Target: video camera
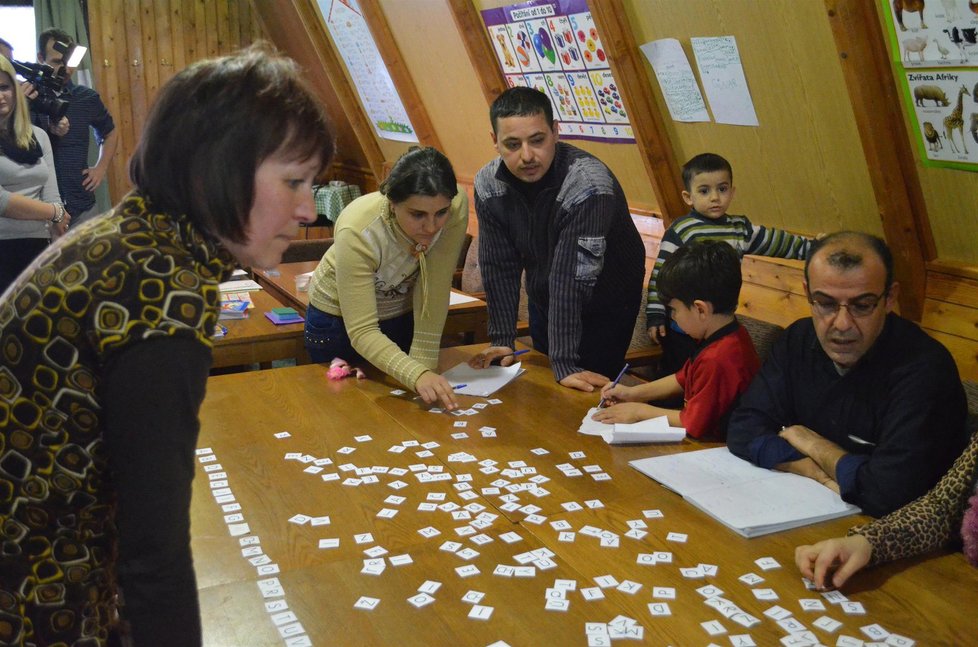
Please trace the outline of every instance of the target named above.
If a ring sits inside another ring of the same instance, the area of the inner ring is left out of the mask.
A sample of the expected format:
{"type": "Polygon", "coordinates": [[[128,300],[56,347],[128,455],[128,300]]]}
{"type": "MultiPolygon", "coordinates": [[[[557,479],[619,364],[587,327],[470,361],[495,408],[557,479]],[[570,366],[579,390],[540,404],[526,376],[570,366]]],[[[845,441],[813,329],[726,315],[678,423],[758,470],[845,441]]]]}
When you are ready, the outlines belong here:
{"type": "Polygon", "coordinates": [[[66,68],[62,67],[57,74],[50,65],[39,63],[29,63],[17,61],[11,61],[16,73],[34,86],[37,92],[37,96],[30,100],[32,110],[48,115],[53,122],[58,122],[65,114],[69,106],[69,101],[62,98],[66,93],[64,86],[67,78],[66,68]]]}
{"type": "Polygon", "coordinates": [[[57,122],[64,117],[70,102],[65,98],[67,94],[65,87],[68,77],[67,67],[76,67],[88,48],[55,41],[52,48],[63,55],[66,62],[57,72],[49,65],[42,63],[31,63],[16,61],[11,62],[17,74],[33,85],[37,92],[37,96],[31,100],[31,109],[36,112],[48,115],[53,122],[57,122]]]}

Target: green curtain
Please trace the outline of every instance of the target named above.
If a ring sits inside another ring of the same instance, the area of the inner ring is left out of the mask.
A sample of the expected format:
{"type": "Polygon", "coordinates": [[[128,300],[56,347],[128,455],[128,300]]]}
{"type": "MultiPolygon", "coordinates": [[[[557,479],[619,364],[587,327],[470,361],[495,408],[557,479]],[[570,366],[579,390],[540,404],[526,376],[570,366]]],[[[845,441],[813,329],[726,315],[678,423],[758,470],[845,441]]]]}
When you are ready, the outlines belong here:
{"type": "MultiPolygon", "coordinates": [[[[62,29],[73,37],[78,44],[89,48],[89,52],[82,61],[73,76],[72,81],[77,84],[94,88],[94,81],[91,48],[85,18],[85,9],[80,0],[34,0],[36,35],[51,27],[62,29]]],[[[96,202],[100,212],[108,210],[112,205],[108,190],[107,178],[96,191],[96,202]]],[[[93,166],[98,160],[98,147],[94,138],[94,134],[90,133],[89,156],[89,165],[93,166]]]]}

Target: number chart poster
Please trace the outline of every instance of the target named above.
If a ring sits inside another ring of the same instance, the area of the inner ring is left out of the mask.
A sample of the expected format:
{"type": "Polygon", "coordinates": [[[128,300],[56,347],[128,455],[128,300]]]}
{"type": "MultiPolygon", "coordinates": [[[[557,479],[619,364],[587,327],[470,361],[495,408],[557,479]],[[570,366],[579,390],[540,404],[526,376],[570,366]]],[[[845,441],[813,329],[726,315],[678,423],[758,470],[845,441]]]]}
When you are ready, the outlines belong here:
{"type": "Polygon", "coordinates": [[[536,88],[550,97],[559,126],[559,135],[564,138],[626,143],[635,142],[628,114],[609,64],[608,58],[585,0],[534,0],[481,12],[506,81],[510,87],[525,86],[536,88]]]}
{"type": "Polygon", "coordinates": [[[379,137],[397,141],[417,143],[418,138],[362,14],[356,0],[319,0],[319,7],[336,47],[343,59],[368,117],[373,124],[379,137]]]}
{"type": "Polygon", "coordinates": [[[924,164],[978,172],[978,41],[978,1],[940,1],[913,3],[913,9],[906,3],[893,3],[888,0],[881,0],[894,61],[914,135],[924,164]]]}

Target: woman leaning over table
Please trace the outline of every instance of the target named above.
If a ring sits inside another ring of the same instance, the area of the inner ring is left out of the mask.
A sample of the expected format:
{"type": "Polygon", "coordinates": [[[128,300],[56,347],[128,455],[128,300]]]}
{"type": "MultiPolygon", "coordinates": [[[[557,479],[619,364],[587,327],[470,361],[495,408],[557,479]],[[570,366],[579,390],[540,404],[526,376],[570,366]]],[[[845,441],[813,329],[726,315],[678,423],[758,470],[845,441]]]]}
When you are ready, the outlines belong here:
{"type": "Polygon", "coordinates": [[[305,330],[305,346],[314,362],[328,362],[337,357],[352,363],[361,357],[417,393],[428,403],[439,401],[450,410],[457,405],[450,383],[435,371],[449,303],[451,281],[467,227],[468,211],[466,194],[458,189],[452,165],[444,155],[432,148],[414,148],[397,161],[379,191],[356,199],[341,212],[334,230],[335,241],[316,268],[309,285],[309,305],[305,330]]]}
{"type": "Polygon", "coordinates": [[[50,239],[63,235],[71,218],[62,206],[57,184],[50,141],[43,129],[31,126],[28,106],[12,65],[7,58],[0,56],[0,295],[14,280],[47,246],[50,239]]]}
{"type": "Polygon", "coordinates": [[[129,167],[134,189],[111,213],[82,225],[46,249],[0,300],[3,422],[0,426],[0,522],[4,546],[0,559],[0,644],[107,645],[121,634],[125,645],[195,646],[202,643],[198,601],[190,544],[190,503],[199,412],[211,363],[211,339],[219,311],[220,287],[236,265],[274,267],[302,223],[315,220],[311,184],[331,160],[332,136],[324,112],[293,62],[257,45],[235,55],[194,63],[161,87],[129,167]]]}
{"type": "Polygon", "coordinates": [[[810,579],[821,589],[841,587],[855,573],[866,566],[879,564],[932,551],[949,544],[963,543],[965,557],[972,566],[978,567],[978,431],[972,433],[969,445],[933,489],[916,500],[873,522],[850,529],[847,537],[825,540],[811,546],[801,546],[796,549],[796,562],[802,574],[810,579]]]}

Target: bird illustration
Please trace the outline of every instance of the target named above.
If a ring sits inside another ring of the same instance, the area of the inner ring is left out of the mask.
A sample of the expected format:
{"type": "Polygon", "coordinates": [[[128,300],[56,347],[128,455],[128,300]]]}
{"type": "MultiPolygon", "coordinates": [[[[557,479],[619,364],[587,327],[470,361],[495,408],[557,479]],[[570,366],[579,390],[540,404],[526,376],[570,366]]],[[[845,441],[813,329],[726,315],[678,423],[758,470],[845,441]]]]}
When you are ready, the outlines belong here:
{"type": "Polygon", "coordinates": [[[942,46],[937,39],[934,39],[934,43],[935,43],[941,56],[941,60],[947,60],[948,54],[950,53],[949,50],[942,46]]]}

